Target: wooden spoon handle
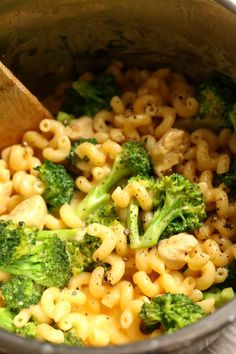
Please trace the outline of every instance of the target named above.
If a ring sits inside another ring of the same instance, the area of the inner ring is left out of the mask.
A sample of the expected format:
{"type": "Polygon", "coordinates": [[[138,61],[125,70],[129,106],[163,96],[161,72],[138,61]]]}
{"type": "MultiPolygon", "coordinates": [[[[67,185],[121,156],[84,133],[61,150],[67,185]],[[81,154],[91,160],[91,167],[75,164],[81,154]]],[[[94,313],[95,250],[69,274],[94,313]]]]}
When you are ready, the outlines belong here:
{"type": "Polygon", "coordinates": [[[19,143],[24,133],[28,130],[37,129],[40,121],[45,118],[52,118],[51,114],[25,86],[14,76],[10,70],[6,68],[2,62],[0,62],[0,150],[5,147],[14,144],[19,143]]]}

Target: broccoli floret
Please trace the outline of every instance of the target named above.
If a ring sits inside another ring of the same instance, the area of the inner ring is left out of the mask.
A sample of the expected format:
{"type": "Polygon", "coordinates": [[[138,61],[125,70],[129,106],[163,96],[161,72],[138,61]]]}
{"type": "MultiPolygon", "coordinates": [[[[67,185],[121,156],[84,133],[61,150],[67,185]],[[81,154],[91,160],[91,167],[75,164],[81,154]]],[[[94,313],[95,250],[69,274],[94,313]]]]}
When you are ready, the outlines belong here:
{"type": "Polygon", "coordinates": [[[107,204],[100,207],[92,214],[86,219],[86,223],[87,225],[93,223],[98,223],[103,225],[108,226],[112,225],[118,218],[116,211],[116,208],[114,204],[107,204]]]}
{"type": "Polygon", "coordinates": [[[79,117],[85,115],[92,117],[101,109],[106,109],[110,110],[110,101],[112,97],[120,94],[120,91],[116,83],[114,76],[109,74],[104,74],[98,76],[92,81],[79,80],[74,82],[72,87],[65,90],[64,95],[64,102],[61,109],[64,112],[70,113],[75,117],[79,117]]]}
{"type": "Polygon", "coordinates": [[[137,223],[138,223],[138,206],[135,201],[131,201],[128,214],[128,227],[130,231],[129,237],[130,239],[131,248],[151,247],[158,243],[161,236],[167,237],[171,234],[177,234],[184,231],[197,229],[201,226],[201,221],[206,217],[205,204],[202,193],[201,193],[197,184],[192,183],[182,175],[177,174],[173,174],[169,176],[165,176],[158,181],[156,185],[157,192],[156,203],[156,209],[150,223],[142,237],[139,235],[137,223]]]}
{"type": "Polygon", "coordinates": [[[201,83],[198,88],[198,92],[197,94],[200,105],[199,110],[199,116],[202,118],[208,117],[214,120],[222,120],[222,126],[220,123],[219,128],[228,127],[232,124],[230,122],[228,119],[228,115],[234,101],[234,95],[231,87],[225,85],[215,79],[209,81],[201,83]]]}
{"type": "Polygon", "coordinates": [[[226,279],[221,283],[217,284],[217,287],[221,289],[222,291],[225,288],[232,288],[236,293],[236,261],[234,261],[226,267],[227,271],[228,271],[228,275],[226,279]]]}
{"type": "Polygon", "coordinates": [[[67,126],[70,122],[76,118],[74,115],[61,111],[59,111],[56,117],[56,120],[60,121],[63,125],[67,126]]]}
{"type": "Polygon", "coordinates": [[[33,322],[35,321],[29,321],[24,327],[16,328],[16,333],[21,336],[29,338],[35,338],[36,334],[37,327],[37,323],[33,322]]]}
{"type": "Polygon", "coordinates": [[[61,241],[65,241],[65,245],[67,254],[70,260],[70,264],[72,273],[74,275],[80,274],[81,272],[88,271],[92,271],[95,267],[99,266],[103,266],[108,271],[108,266],[106,263],[98,261],[94,261],[93,254],[98,248],[101,244],[101,239],[98,237],[92,236],[86,233],[81,239],[77,240],[78,229],[61,229],[59,230],[38,230],[38,239],[44,240],[45,237],[54,236],[58,237],[61,241]]]}
{"type": "Polygon", "coordinates": [[[97,208],[105,204],[109,201],[112,188],[125,178],[129,177],[133,175],[138,175],[147,176],[151,174],[151,167],[149,157],[145,149],[142,144],[138,142],[131,141],[124,144],[120,154],[118,154],[113,164],[112,169],[108,175],[102,180],[102,182],[93,188],[91,190],[87,195],[79,204],[76,211],[78,215],[82,220],[86,220],[97,208]]]}
{"type": "Polygon", "coordinates": [[[64,166],[60,165],[61,164],[56,164],[50,161],[45,161],[39,166],[35,168],[38,172],[38,177],[43,183],[45,187],[44,193],[42,195],[48,207],[51,211],[55,211],[61,206],[66,203],[70,203],[75,189],[74,179],[67,171],[64,166]]]}
{"type": "Polygon", "coordinates": [[[44,288],[29,278],[22,276],[13,276],[10,280],[3,283],[1,289],[2,295],[4,299],[4,303],[6,307],[10,310],[19,312],[22,308],[28,308],[30,305],[37,304],[39,301],[43,292],[44,288]]]}
{"type": "Polygon", "coordinates": [[[93,254],[98,248],[101,244],[101,239],[87,234],[79,241],[73,241],[67,242],[67,251],[70,257],[72,270],[72,274],[75,275],[79,274],[82,272],[86,271],[90,272],[98,266],[103,266],[105,269],[105,271],[108,270],[108,265],[103,262],[93,260],[93,254]]]}
{"type": "Polygon", "coordinates": [[[144,333],[149,333],[153,331],[153,330],[162,326],[167,333],[171,333],[179,329],[189,325],[202,318],[205,314],[205,313],[200,306],[193,302],[190,298],[183,294],[175,294],[167,293],[154,298],[153,298],[150,303],[144,303],[139,314],[142,321],[141,328],[144,333]]]}
{"type": "Polygon", "coordinates": [[[39,241],[34,245],[30,246],[28,252],[23,256],[15,260],[10,264],[5,267],[0,265],[1,269],[15,275],[19,275],[23,274],[41,285],[48,287],[55,286],[60,288],[65,286],[67,284],[71,274],[70,260],[66,251],[66,246],[65,242],[61,241],[56,235],[43,241],[39,241]]]}
{"type": "Polygon", "coordinates": [[[22,233],[24,234],[22,227],[23,227],[23,223],[19,224],[17,228],[15,226],[11,220],[1,220],[0,223],[0,246],[1,244],[0,251],[0,264],[7,264],[11,262],[12,256],[17,248],[21,240],[21,237],[22,233]]]}
{"type": "Polygon", "coordinates": [[[38,233],[38,229],[28,229],[24,227],[22,223],[18,225],[14,225],[11,221],[0,221],[0,229],[3,233],[3,235],[7,235],[8,230],[10,230],[10,236],[14,229],[15,232],[17,243],[12,243],[12,238],[8,236],[5,240],[1,233],[0,236],[0,269],[14,275],[20,276],[23,274],[42,286],[50,287],[51,286],[62,287],[66,285],[71,275],[71,269],[70,260],[66,250],[66,243],[60,239],[56,234],[51,231],[44,231],[44,240],[37,239],[38,233]],[[7,257],[4,256],[8,250],[11,256],[7,257]]]}
{"type": "MultiPolygon", "coordinates": [[[[6,253],[5,250],[11,250],[11,241],[8,246],[8,238],[0,240],[0,270],[6,271],[14,275],[19,276],[19,280],[24,279],[21,274],[31,279],[40,285],[48,287],[52,286],[61,287],[65,286],[72,274],[78,274],[84,271],[91,271],[98,265],[102,266],[107,270],[108,266],[107,264],[93,260],[93,253],[101,244],[101,239],[87,234],[81,239],[77,241],[78,229],[42,230],[26,228],[23,224],[15,225],[10,221],[6,224],[6,221],[0,221],[0,229],[4,229],[2,223],[6,225],[6,232],[9,227],[11,231],[15,228],[18,239],[18,243],[10,257],[6,259],[1,255],[6,253]]],[[[22,291],[26,285],[22,283],[22,291]]]]}
{"type": "Polygon", "coordinates": [[[218,308],[222,306],[229,301],[233,299],[235,295],[234,291],[232,287],[221,289],[217,286],[214,286],[212,287],[203,293],[204,297],[204,299],[213,298],[215,299],[215,307],[218,308]]]}
{"type": "Polygon", "coordinates": [[[233,104],[235,103],[235,86],[232,81],[225,77],[218,75],[209,80],[201,83],[197,88],[197,99],[199,103],[199,110],[196,116],[190,120],[192,122],[182,120],[178,120],[176,125],[177,127],[193,131],[199,128],[207,128],[219,131],[224,128],[236,128],[235,110],[236,108],[233,108],[233,104]]]}
{"type": "Polygon", "coordinates": [[[82,339],[70,331],[69,331],[64,334],[64,344],[68,346],[81,347],[85,346],[84,345],[84,343],[82,339]]]}
{"type": "Polygon", "coordinates": [[[15,327],[13,323],[13,320],[15,316],[14,313],[13,313],[6,308],[4,307],[0,307],[0,328],[4,329],[10,332],[15,332],[15,327]]]}
{"type": "Polygon", "coordinates": [[[236,196],[236,157],[231,164],[230,168],[226,173],[220,174],[217,175],[217,182],[223,182],[230,190],[230,194],[234,199],[236,196]]]}
{"type": "MultiPolygon", "coordinates": [[[[77,162],[81,160],[76,152],[76,150],[78,147],[80,145],[85,142],[87,142],[91,143],[95,145],[98,144],[97,140],[94,138],[82,138],[77,141],[73,143],[72,143],[69,155],[67,156],[67,160],[69,161],[71,165],[76,165],[77,162]]],[[[85,156],[85,158],[83,160],[87,158],[85,156]]]]}

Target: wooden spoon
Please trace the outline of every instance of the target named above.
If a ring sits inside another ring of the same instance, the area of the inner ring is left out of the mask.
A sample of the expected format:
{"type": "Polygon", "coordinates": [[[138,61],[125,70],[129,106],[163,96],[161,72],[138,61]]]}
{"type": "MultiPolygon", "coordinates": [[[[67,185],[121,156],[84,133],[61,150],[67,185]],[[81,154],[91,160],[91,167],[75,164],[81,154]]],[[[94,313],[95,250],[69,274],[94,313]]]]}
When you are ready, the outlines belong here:
{"type": "Polygon", "coordinates": [[[20,142],[23,135],[27,130],[37,129],[40,121],[45,118],[52,118],[51,114],[39,101],[12,73],[1,61],[0,63],[0,150],[5,147],[20,142]]]}

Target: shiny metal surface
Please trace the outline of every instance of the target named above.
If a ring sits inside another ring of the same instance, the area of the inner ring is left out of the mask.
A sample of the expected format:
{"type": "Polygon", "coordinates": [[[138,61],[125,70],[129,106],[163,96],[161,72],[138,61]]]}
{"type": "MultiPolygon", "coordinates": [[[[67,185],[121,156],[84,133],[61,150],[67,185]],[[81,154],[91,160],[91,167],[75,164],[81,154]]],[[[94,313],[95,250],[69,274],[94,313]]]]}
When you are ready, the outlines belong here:
{"type": "Polygon", "coordinates": [[[234,14],[222,6],[218,2],[229,4],[229,1],[199,0],[148,0],[144,1],[120,0],[113,1],[107,0],[94,1],[90,0],[0,0],[0,54],[4,62],[12,68],[29,87],[37,91],[37,87],[45,87],[44,93],[47,94],[46,87],[69,76],[75,69],[81,72],[89,66],[93,68],[98,68],[108,62],[114,57],[122,60],[130,65],[149,65],[158,64],[174,66],[195,76],[217,69],[236,78],[236,71],[234,63],[236,36],[235,26],[236,18],[234,14]]]}
{"type": "MultiPolygon", "coordinates": [[[[221,71],[236,79],[235,55],[236,51],[236,8],[232,1],[220,0],[147,0],[143,1],[119,0],[0,0],[0,57],[29,88],[38,95],[46,96],[55,84],[87,69],[98,70],[115,58],[133,66],[148,66],[169,65],[188,74],[193,78],[208,74],[215,70],[221,71]]],[[[110,354],[152,354],[156,353],[195,354],[217,337],[221,329],[236,319],[236,300],[210,316],[192,326],[171,335],[120,347],[83,349],[58,347],[49,344],[31,341],[0,331],[0,349],[7,354],[110,354]]]]}

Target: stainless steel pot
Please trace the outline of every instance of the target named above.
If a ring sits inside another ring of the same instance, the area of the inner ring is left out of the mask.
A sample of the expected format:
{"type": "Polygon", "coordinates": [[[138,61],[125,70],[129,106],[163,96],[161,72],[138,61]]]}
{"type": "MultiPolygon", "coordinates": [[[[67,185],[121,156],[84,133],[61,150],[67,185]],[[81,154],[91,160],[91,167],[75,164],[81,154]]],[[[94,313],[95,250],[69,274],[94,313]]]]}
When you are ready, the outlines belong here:
{"type": "MultiPolygon", "coordinates": [[[[55,84],[87,69],[98,70],[115,58],[121,60],[127,65],[147,67],[168,65],[188,74],[194,79],[210,73],[215,70],[223,72],[236,79],[235,53],[236,49],[236,6],[233,1],[221,0],[217,1],[209,0],[115,0],[0,0],[0,57],[22,80],[27,86],[39,96],[46,96],[55,84]]],[[[0,346],[3,353],[16,354],[71,354],[75,353],[96,354],[130,354],[173,353],[178,354],[197,353],[218,336],[222,328],[236,319],[236,299],[212,315],[189,327],[168,336],[117,347],[76,349],[27,340],[0,330],[0,346]]]]}

